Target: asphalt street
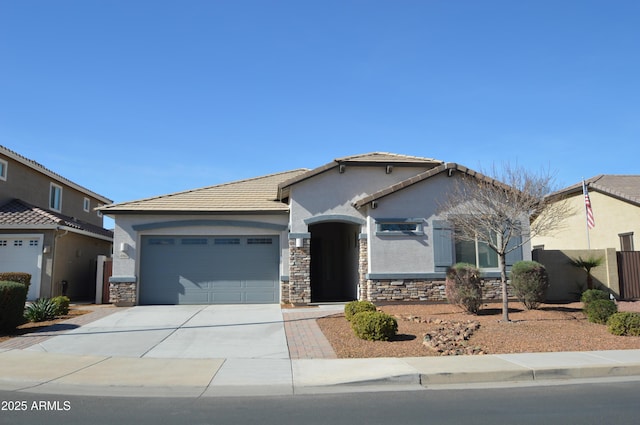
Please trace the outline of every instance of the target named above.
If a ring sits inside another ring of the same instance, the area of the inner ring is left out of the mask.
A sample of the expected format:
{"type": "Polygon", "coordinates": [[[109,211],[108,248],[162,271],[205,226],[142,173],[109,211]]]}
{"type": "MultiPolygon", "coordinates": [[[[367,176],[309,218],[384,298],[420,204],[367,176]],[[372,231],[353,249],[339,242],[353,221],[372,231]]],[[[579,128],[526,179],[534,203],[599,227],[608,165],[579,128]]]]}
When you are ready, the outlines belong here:
{"type": "Polygon", "coordinates": [[[637,424],[640,411],[637,399],[640,389],[640,381],[635,381],[492,389],[471,389],[308,395],[268,397],[191,398],[127,398],[38,395],[26,393],[0,392],[1,407],[0,424],[14,425],[44,423],[48,425],[84,423],[94,425],[133,424],[139,425],[174,424],[250,424],[269,425],[296,424],[315,425],[364,423],[368,425],[411,424],[534,424],[557,425],[576,424],[637,424]],[[25,409],[16,408],[16,403],[25,409]]]}

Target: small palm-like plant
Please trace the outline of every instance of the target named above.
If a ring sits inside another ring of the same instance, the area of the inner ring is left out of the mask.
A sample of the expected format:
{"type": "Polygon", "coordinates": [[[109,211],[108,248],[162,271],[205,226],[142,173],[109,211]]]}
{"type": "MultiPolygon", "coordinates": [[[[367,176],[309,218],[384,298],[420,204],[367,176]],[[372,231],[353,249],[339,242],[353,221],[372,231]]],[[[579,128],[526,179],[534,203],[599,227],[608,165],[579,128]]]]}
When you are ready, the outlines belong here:
{"type": "Polygon", "coordinates": [[[579,257],[576,259],[572,259],[568,262],[573,266],[585,270],[587,277],[587,289],[594,289],[593,284],[593,277],[591,273],[591,270],[603,264],[605,258],[601,257],[591,256],[585,258],[579,257]]]}
{"type": "Polygon", "coordinates": [[[51,320],[55,318],[58,307],[56,303],[49,299],[45,298],[40,298],[27,307],[25,311],[24,315],[26,319],[32,322],[39,322],[44,321],[51,320]]]}

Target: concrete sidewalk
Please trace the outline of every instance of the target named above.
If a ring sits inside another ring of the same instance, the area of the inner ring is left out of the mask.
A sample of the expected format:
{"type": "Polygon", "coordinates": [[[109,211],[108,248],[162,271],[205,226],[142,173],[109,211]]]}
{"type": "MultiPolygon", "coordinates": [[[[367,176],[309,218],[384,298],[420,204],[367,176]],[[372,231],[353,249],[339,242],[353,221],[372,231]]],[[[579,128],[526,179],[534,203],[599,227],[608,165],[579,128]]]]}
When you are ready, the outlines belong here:
{"type": "MultiPolygon", "coordinates": [[[[170,346],[172,355],[126,356],[100,352],[93,349],[86,352],[46,352],[45,348],[53,348],[57,345],[47,339],[64,334],[69,338],[90,337],[91,322],[89,314],[74,325],[85,327],[82,332],[64,326],[26,338],[15,338],[0,345],[0,390],[49,394],[68,394],[106,396],[171,396],[194,397],[266,395],[288,395],[339,392],[411,390],[498,385],[533,385],[543,383],[606,378],[640,379],[640,350],[605,351],[434,357],[351,359],[338,359],[314,319],[341,311],[341,306],[323,306],[314,309],[281,310],[289,355],[270,349],[254,357],[234,349],[223,351],[230,356],[215,357],[208,350],[206,358],[196,358],[181,347],[185,341],[179,340],[170,346]]],[[[207,324],[185,321],[187,331],[190,327],[199,332],[212,327],[215,312],[204,311],[207,324]]],[[[98,324],[116,320],[117,315],[106,321],[108,310],[103,309],[92,313],[95,328],[98,324]]],[[[259,341],[265,328],[258,327],[258,332],[247,332],[259,341]]],[[[242,323],[242,318],[227,319],[224,325],[242,323]]],[[[135,314],[133,310],[111,309],[117,312],[135,314]]],[[[261,319],[268,323],[275,321],[269,314],[261,319]]]]}
{"type": "Polygon", "coordinates": [[[468,386],[480,384],[529,384],[584,379],[622,377],[640,377],[640,350],[577,352],[441,357],[356,359],[181,359],[86,356],[18,350],[0,351],[0,390],[49,394],[68,394],[106,396],[167,396],[200,397],[215,396],[284,395],[381,390],[415,390],[448,386],[468,386]]]}

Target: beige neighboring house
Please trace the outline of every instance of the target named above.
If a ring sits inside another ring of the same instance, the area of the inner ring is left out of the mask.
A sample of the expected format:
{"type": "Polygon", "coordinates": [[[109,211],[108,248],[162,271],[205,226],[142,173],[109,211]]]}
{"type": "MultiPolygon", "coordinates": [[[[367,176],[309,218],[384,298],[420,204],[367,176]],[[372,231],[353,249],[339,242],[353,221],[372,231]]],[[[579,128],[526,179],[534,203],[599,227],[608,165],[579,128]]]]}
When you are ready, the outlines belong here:
{"type": "Polygon", "coordinates": [[[550,235],[536,237],[531,241],[534,249],[533,258],[546,266],[549,273],[551,286],[547,294],[548,299],[554,300],[575,299],[579,298],[580,292],[586,289],[585,272],[569,265],[571,259],[603,258],[603,263],[591,271],[598,288],[607,288],[615,298],[636,299],[640,298],[640,216],[640,175],[599,175],[585,181],[596,226],[588,229],[587,224],[585,199],[581,182],[566,188],[549,196],[567,201],[572,209],[572,214],[565,219],[562,227],[550,235]]]}
{"type": "Polygon", "coordinates": [[[581,183],[576,184],[555,193],[551,196],[564,197],[572,208],[573,214],[566,219],[562,228],[550,235],[535,237],[532,242],[534,248],[554,249],[589,249],[601,249],[614,248],[618,251],[633,251],[640,248],[640,187],[640,175],[599,175],[586,180],[586,184],[594,216],[595,226],[587,232],[585,209],[585,202],[581,183]]]}
{"type": "Polygon", "coordinates": [[[67,295],[73,300],[89,300],[95,298],[97,255],[111,256],[114,232],[103,228],[103,215],[94,209],[113,201],[63,177],[40,164],[0,145],[0,272],[26,272],[32,275],[28,299],[34,300],[40,297],[51,297],[63,294],[67,295]]]}

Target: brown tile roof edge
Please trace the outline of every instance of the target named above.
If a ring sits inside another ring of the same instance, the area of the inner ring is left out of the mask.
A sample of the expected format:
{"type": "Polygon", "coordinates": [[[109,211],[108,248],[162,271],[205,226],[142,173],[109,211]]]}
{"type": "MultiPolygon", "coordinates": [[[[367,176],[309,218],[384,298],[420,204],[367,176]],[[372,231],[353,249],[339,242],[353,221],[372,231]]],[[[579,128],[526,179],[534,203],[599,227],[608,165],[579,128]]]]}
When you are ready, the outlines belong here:
{"type": "Polygon", "coordinates": [[[279,183],[309,170],[305,169],[296,169],[214,185],[146,198],[103,206],[97,210],[106,214],[137,213],[160,213],[164,212],[177,213],[210,213],[221,212],[225,213],[240,212],[255,212],[266,211],[273,212],[288,211],[288,205],[281,202],[277,197],[279,183]],[[191,202],[192,206],[185,203],[191,202]],[[221,200],[225,201],[221,204],[221,200]]]}
{"type": "MultiPolygon", "coordinates": [[[[640,206],[640,175],[627,175],[601,174],[584,180],[589,191],[593,190],[633,204],[640,206]],[[623,185],[623,181],[627,183],[623,185]]],[[[552,199],[573,195],[577,193],[582,193],[582,181],[578,183],[559,190],[547,196],[552,199]]]]}
{"type": "Polygon", "coordinates": [[[74,182],[47,168],[41,164],[22,155],[0,144],[0,154],[3,154],[35,170],[55,179],[59,182],[71,187],[99,200],[105,203],[110,203],[114,201],[102,195],[96,193],[74,182]]]}
{"type": "Polygon", "coordinates": [[[54,227],[59,227],[78,232],[88,233],[99,236],[103,239],[113,240],[113,231],[88,223],[84,222],[68,216],[31,205],[19,199],[15,199],[5,204],[0,207],[0,230],[23,228],[26,229],[30,228],[34,229],[54,227]]]}
{"type": "Polygon", "coordinates": [[[308,171],[297,177],[287,180],[279,185],[280,197],[282,199],[286,197],[285,193],[287,188],[295,184],[334,168],[342,164],[346,165],[351,164],[359,165],[374,164],[403,165],[431,165],[436,166],[444,163],[443,161],[431,158],[413,156],[384,152],[372,152],[369,153],[337,158],[326,164],[308,171]]]}
{"type": "Polygon", "coordinates": [[[485,180],[502,186],[506,189],[510,188],[503,183],[459,164],[455,163],[445,163],[441,165],[392,185],[386,188],[364,197],[354,203],[353,206],[358,209],[371,202],[375,201],[420,182],[428,179],[444,172],[458,171],[473,177],[485,180]]]}

